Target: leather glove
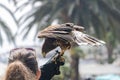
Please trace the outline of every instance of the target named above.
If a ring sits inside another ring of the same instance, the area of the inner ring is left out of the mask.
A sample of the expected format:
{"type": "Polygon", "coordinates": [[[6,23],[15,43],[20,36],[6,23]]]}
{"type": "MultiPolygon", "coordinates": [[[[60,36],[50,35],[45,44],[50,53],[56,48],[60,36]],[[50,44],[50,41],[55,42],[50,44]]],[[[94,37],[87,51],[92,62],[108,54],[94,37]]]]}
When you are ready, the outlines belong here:
{"type": "Polygon", "coordinates": [[[40,70],[41,68],[41,76],[39,80],[49,80],[55,75],[59,75],[60,73],[60,69],[59,71],[60,66],[64,65],[65,61],[65,60],[62,56],[58,55],[53,58],[48,62],[42,66],[41,66],[40,70]]]}

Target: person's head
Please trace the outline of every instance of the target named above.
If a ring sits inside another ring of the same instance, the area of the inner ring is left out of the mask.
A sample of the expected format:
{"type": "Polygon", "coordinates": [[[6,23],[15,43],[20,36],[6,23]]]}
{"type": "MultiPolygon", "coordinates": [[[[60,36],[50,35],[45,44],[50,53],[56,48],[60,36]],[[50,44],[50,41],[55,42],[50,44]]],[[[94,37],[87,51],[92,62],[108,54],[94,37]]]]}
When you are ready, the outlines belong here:
{"type": "Polygon", "coordinates": [[[38,80],[40,76],[40,71],[38,67],[38,64],[36,59],[36,55],[35,55],[36,53],[34,49],[30,48],[17,48],[10,51],[10,53],[8,63],[7,72],[6,70],[5,80],[38,80]]]}

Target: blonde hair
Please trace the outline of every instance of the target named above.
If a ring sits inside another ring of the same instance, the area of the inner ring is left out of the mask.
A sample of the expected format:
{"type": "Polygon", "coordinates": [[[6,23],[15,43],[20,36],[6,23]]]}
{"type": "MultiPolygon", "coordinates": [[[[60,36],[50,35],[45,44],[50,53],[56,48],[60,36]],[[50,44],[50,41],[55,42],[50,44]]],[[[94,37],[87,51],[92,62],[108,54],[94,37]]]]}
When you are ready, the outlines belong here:
{"type": "Polygon", "coordinates": [[[26,49],[18,49],[16,50],[15,50],[11,52],[10,51],[9,62],[7,69],[6,74],[4,78],[4,80],[36,80],[36,72],[38,69],[37,60],[36,62],[36,57],[33,52],[35,51],[32,52],[26,49]]]}

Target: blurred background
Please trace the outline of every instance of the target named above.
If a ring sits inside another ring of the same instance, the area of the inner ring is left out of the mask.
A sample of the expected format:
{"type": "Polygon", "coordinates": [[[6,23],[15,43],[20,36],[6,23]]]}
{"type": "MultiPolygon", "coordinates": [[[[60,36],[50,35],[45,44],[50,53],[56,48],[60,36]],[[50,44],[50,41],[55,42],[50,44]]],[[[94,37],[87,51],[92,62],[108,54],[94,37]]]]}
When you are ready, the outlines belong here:
{"type": "Polygon", "coordinates": [[[41,47],[44,40],[40,39],[37,38],[37,32],[45,28],[49,25],[60,24],[64,23],[69,22],[85,27],[85,29],[86,33],[93,36],[106,42],[106,45],[102,46],[83,46],[72,48],[72,49],[68,51],[67,50],[65,55],[66,61],[65,65],[61,68],[61,73],[59,76],[55,76],[52,80],[120,80],[120,26],[120,0],[0,0],[0,77],[2,77],[3,76],[7,65],[8,57],[10,49],[12,49],[18,47],[31,47],[35,49],[36,48],[39,65],[41,65],[45,64],[52,55],[53,54],[48,54],[46,58],[43,58],[40,53],[41,53],[41,47]]]}

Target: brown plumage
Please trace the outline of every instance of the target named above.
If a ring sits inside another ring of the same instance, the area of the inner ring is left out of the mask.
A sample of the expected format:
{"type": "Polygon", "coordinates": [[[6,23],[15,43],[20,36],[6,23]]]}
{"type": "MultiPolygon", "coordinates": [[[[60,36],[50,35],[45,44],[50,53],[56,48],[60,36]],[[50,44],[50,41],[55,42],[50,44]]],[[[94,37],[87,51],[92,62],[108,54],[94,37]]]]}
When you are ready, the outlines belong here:
{"type": "Polygon", "coordinates": [[[45,57],[48,52],[54,49],[59,46],[60,46],[61,50],[61,55],[63,55],[66,50],[71,48],[71,46],[75,44],[79,45],[83,45],[81,44],[86,45],[88,44],[93,45],[98,45],[105,44],[105,42],[97,39],[88,35],[83,33],[84,31],[84,27],[76,25],[75,25],[72,23],[66,23],[64,24],[60,24],[52,26],[49,26],[43,30],[38,33],[38,38],[45,38],[45,41],[42,48],[42,53],[44,57],[45,57]]]}

